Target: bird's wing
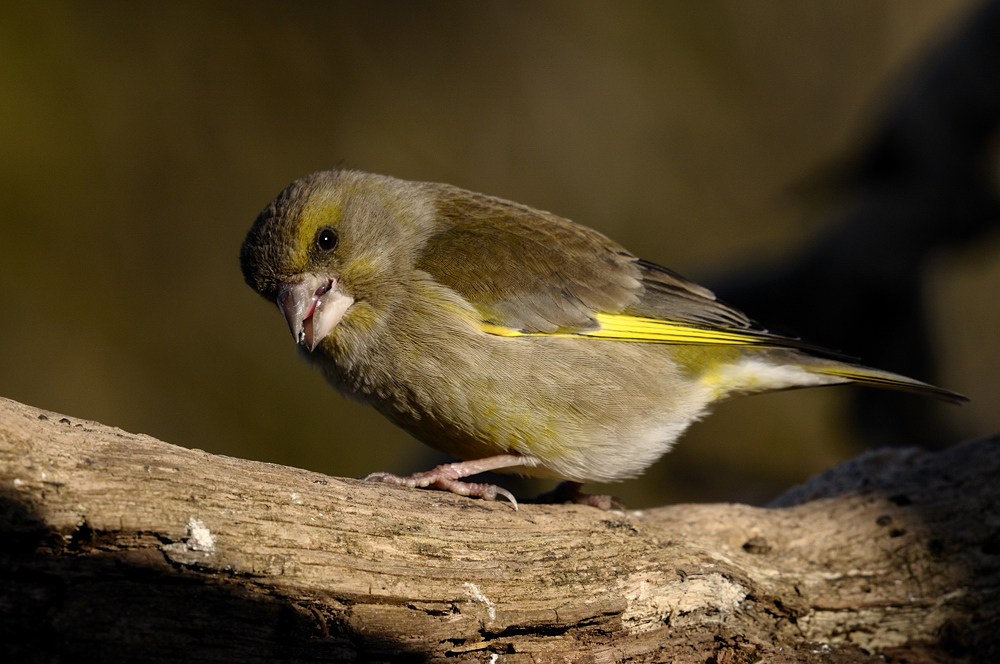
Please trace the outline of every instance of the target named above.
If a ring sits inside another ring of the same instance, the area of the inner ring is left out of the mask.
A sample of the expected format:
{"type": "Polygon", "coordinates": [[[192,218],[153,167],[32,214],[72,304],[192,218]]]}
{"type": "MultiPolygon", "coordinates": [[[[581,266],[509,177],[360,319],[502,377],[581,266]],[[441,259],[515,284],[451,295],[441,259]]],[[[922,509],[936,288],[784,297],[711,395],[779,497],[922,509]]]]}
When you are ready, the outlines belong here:
{"type": "Polygon", "coordinates": [[[441,230],[429,239],[416,266],[438,282],[456,291],[478,311],[484,331],[505,336],[543,335],[574,336],[666,343],[781,344],[782,339],[754,326],[744,314],[716,300],[712,292],[658,265],[641,260],[601,234],[567,220],[517,204],[448,187],[437,191],[441,230]]]}

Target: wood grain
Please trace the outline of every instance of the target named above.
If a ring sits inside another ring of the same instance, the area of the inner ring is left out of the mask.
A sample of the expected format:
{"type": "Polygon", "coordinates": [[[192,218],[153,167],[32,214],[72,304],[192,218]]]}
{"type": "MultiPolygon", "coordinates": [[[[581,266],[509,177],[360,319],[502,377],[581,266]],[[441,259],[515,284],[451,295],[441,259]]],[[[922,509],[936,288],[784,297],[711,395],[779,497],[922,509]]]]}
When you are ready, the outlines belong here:
{"type": "Polygon", "coordinates": [[[790,492],[768,509],[739,505],[678,505],[620,515],[577,506],[489,503],[434,491],[409,490],[206,453],[0,399],[0,640],[11,661],[149,661],[706,662],[875,662],[988,661],[1000,657],[1000,438],[971,442],[937,454],[904,449],[867,453],[790,492]]]}

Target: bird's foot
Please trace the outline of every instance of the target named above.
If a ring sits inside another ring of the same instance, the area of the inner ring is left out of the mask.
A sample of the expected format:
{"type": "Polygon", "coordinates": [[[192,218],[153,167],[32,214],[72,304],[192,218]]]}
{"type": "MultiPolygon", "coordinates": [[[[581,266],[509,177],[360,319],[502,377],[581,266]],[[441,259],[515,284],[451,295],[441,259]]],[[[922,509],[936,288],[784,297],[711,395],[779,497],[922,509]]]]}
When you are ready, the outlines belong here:
{"type": "Polygon", "coordinates": [[[514,496],[507,490],[492,484],[464,482],[460,481],[461,478],[487,471],[525,464],[524,458],[518,455],[500,455],[482,459],[441,465],[429,471],[418,473],[408,476],[400,476],[385,472],[373,472],[362,479],[369,481],[374,481],[412,488],[421,488],[434,487],[464,496],[475,497],[494,501],[500,495],[510,501],[517,512],[518,504],[514,496]]]}
{"type": "Polygon", "coordinates": [[[607,512],[613,508],[620,510],[624,514],[626,510],[624,503],[617,497],[609,495],[598,494],[592,495],[581,492],[582,483],[569,481],[565,481],[556,486],[553,490],[542,494],[534,499],[532,503],[570,503],[591,506],[607,512]]]}

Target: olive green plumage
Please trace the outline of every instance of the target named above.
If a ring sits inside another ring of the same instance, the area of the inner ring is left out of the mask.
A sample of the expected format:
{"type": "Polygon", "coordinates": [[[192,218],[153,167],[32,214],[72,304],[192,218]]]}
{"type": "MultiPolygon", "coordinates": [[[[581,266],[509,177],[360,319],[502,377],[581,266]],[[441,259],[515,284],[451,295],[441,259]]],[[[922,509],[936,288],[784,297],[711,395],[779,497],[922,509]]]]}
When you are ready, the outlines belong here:
{"type": "Polygon", "coordinates": [[[917,391],[956,401],[959,395],[897,375],[844,362],[835,355],[757,328],[744,314],[716,300],[711,292],[668,270],[638,258],[596,231],[530,207],[440,184],[418,183],[358,172],[328,170],[291,183],[257,218],[242,247],[240,261],[247,284],[282,310],[305,357],[341,392],[371,405],[425,443],[467,461],[513,454],[515,472],[576,482],[617,480],[638,474],[668,450],[674,440],[715,402],[736,394],[854,381],[917,391]]]}

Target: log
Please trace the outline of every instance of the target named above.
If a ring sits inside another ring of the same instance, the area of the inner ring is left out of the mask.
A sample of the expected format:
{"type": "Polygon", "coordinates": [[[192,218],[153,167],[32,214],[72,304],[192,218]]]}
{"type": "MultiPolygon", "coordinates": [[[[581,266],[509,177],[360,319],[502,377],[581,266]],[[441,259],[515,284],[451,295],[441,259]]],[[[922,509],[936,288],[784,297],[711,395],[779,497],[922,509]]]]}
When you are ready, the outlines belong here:
{"type": "Polygon", "coordinates": [[[831,470],[764,508],[735,504],[677,505],[620,514],[581,506],[523,504],[517,512],[509,504],[361,482],[277,465],[220,456],[0,399],[0,640],[5,661],[177,661],[652,662],[876,662],[997,661],[1000,656],[1000,436],[933,453],[909,449],[871,452],[831,470]]]}

